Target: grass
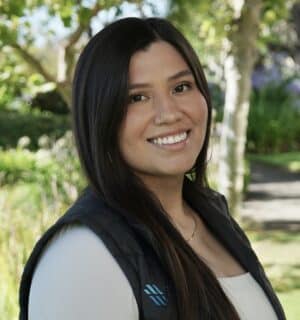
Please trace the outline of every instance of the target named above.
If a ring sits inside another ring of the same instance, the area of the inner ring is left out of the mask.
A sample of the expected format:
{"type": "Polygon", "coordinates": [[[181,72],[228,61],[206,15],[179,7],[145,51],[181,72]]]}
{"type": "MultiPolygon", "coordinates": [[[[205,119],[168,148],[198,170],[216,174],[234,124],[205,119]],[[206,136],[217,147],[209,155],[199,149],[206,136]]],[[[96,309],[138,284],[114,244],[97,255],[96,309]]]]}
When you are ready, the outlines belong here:
{"type": "Polygon", "coordinates": [[[20,280],[24,265],[35,243],[43,232],[58,218],[59,214],[66,210],[66,204],[58,201],[52,201],[55,199],[46,196],[42,186],[35,184],[26,183],[21,183],[13,186],[2,186],[0,196],[0,318],[3,319],[17,320],[18,314],[18,291],[20,280]]]}
{"type": "Polygon", "coordinates": [[[300,308],[299,304],[300,298],[300,290],[292,290],[294,291],[279,293],[278,296],[282,304],[285,308],[286,314],[286,318],[290,320],[295,320],[300,319],[300,308]]]}
{"type": "Polygon", "coordinates": [[[300,172],[300,152],[289,152],[287,153],[265,154],[250,154],[246,156],[251,160],[256,161],[257,161],[272,165],[279,166],[288,170],[288,171],[296,173],[296,172],[300,172]]]}
{"type": "Polygon", "coordinates": [[[246,232],[259,259],[262,263],[269,278],[281,302],[286,314],[288,320],[296,320],[300,319],[300,249],[300,234],[296,232],[290,232],[274,230],[246,231],[246,232]]]}

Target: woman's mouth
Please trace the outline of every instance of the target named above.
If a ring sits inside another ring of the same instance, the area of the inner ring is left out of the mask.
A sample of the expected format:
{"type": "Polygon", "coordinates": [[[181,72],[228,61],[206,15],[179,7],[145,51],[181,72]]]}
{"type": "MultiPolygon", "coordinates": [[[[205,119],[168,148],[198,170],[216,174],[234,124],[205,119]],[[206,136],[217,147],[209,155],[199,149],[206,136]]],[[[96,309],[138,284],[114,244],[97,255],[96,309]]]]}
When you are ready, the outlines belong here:
{"type": "Polygon", "coordinates": [[[160,137],[151,139],[149,139],[147,140],[153,144],[160,146],[170,146],[174,145],[181,144],[187,140],[191,130],[187,130],[177,134],[160,137]]]}

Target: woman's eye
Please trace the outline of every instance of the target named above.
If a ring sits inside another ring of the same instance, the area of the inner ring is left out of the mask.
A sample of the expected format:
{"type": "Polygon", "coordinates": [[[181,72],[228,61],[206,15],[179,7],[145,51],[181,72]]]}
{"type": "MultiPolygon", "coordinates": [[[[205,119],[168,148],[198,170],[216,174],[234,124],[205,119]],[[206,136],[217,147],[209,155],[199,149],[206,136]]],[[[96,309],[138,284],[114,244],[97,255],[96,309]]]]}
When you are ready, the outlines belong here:
{"type": "Polygon", "coordinates": [[[140,94],[133,94],[135,95],[130,95],[129,98],[129,103],[134,103],[146,100],[147,99],[144,95],[140,94]]]}
{"type": "Polygon", "coordinates": [[[176,92],[174,93],[179,93],[189,90],[191,87],[191,85],[187,83],[183,83],[175,87],[174,91],[176,92]]]}

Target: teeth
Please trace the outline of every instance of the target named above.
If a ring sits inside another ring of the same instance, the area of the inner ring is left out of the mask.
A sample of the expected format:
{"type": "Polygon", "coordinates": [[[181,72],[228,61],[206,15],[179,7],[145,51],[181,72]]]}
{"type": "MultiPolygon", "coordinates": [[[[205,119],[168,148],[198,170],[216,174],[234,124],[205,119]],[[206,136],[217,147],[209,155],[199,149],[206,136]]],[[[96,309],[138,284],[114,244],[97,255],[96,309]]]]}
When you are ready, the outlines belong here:
{"type": "Polygon", "coordinates": [[[180,142],[186,139],[187,137],[187,132],[183,132],[185,133],[177,134],[177,135],[160,138],[153,139],[152,141],[154,144],[163,145],[172,144],[180,142]]]}

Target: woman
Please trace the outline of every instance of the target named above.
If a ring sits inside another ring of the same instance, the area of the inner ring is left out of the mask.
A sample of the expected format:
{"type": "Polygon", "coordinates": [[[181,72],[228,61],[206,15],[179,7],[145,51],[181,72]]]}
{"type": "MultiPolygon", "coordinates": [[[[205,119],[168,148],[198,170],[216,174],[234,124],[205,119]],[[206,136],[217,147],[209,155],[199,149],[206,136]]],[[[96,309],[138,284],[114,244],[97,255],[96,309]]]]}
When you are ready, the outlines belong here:
{"type": "Polygon", "coordinates": [[[83,51],[76,68],[73,89],[73,114],[75,138],[81,162],[89,182],[89,187],[61,219],[44,234],[37,244],[25,268],[20,289],[20,319],[86,319],[181,319],[243,319],[285,319],[283,310],[245,234],[229,214],[225,198],[208,187],[205,176],[211,117],[211,104],[205,76],[196,55],[188,42],[168,21],[155,18],[146,19],[126,18],[109,25],[92,38],[83,51]]]}

